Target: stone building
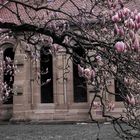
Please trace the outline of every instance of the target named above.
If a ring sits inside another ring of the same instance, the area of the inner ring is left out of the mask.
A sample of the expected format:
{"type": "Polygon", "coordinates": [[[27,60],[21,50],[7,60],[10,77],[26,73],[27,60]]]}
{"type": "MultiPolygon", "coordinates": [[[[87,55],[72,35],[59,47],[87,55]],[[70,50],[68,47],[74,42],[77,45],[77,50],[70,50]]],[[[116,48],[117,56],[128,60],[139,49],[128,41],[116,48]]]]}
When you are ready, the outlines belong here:
{"type": "MultiPolygon", "coordinates": [[[[84,88],[80,86],[83,82],[81,84],[81,81],[85,80],[78,76],[78,71],[76,65],[69,61],[69,67],[70,65],[69,72],[64,76],[68,56],[63,49],[61,50],[54,56],[49,55],[45,56],[40,53],[41,60],[35,66],[30,58],[26,59],[25,53],[22,49],[26,45],[22,41],[10,38],[6,38],[0,42],[0,48],[3,52],[0,57],[1,60],[8,56],[16,62],[19,72],[15,75],[14,79],[14,83],[12,83],[13,89],[16,93],[10,100],[5,103],[0,105],[0,120],[7,120],[26,121],[30,120],[35,121],[42,121],[44,120],[48,122],[57,121],[88,121],[90,120],[88,112],[93,95],[99,91],[93,91],[91,87],[87,84],[83,84],[84,88]],[[41,79],[43,82],[44,77],[51,78],[51,82],[43,86],[39,86],[41,85],[35,80],[35,76],[34,71],[42,69],[47,65],[49,73],[45,74],[46,75],[41,75],[41,79]],[[43,62],[44,58],[49,60],[47,62],[43,62]]],[[[105,99],[106,98],[115,102],[115,109],[110,113],[116,115],[123,110],[122,105],[121,98],[117,96],[106,95],[105,99]]],[[[16,22],[16,18],[12,14],[7,14],[7,10],[3,7],[0,7],[0,18],[5,18],[8,22],[12,19],[16,22]]],[[[108,82],[109,89],[114,92],[118,90],[117,85],[118,83],[114,82],[111,78],[108,82]]],[[[92,112],[95,118],[99,119],[103,119],[100,109],[94,109],[93,107],[92,112]]],[[[1,77],[5,78],[1,72],[1,77]]],[[[10,7],[13,6],[9,4],[10,7]]]]}

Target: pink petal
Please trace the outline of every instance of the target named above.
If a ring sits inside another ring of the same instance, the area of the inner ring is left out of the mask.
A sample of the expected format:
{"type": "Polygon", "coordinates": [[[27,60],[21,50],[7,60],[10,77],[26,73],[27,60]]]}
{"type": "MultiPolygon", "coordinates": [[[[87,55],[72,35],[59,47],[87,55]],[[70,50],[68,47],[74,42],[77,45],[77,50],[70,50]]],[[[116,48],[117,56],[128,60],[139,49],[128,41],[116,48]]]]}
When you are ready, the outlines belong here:
{"type": "Polygon", "coordinates": [[[115,45],[115,49],[119,52],[123,52],[125,49],[125,45],[121,40],[119,43],[118,41],[115,45]]]}

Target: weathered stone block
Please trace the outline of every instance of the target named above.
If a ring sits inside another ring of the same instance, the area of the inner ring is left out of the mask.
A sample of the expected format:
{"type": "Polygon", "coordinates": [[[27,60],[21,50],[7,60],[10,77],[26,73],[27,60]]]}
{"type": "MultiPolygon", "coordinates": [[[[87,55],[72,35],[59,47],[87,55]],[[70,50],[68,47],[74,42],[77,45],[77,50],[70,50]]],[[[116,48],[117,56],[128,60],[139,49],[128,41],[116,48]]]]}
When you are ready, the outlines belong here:
{"type": "Polygon", "coordinates": [[[15,64],[18,66],[23,66],[24,64],[25,55],[21,54],[19,54],[15,56],[15,64]]]}
{"type": "Polygon", "coordinates": [[[14,85],[13,89],[14,93],[14,95],[22,95],[23,93],[23,87],[20,85],[14,85]]]}

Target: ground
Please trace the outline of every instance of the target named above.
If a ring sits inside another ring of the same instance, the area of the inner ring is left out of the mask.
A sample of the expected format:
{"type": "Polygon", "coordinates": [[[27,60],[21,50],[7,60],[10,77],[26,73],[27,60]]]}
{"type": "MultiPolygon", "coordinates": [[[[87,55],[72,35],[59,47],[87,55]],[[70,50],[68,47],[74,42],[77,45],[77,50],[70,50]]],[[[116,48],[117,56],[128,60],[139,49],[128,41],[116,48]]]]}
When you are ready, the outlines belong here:
{"type": "MultiPolygon", "coordinates": [[[[96,140],[97,138],[98,128],[96,124],[92,124],[80,123],[78,124],[57,124],[53,125],[43,124],[13,124],[15,125],[9,124],[1,124],[0,127],[0,140],[96,140]]],[[[99,135],[100,140],[120,140],[120,138],[118,138],[116,134],[113,130],[113,127],[109,124],[101,124],[100,137],[99,135]]]]}

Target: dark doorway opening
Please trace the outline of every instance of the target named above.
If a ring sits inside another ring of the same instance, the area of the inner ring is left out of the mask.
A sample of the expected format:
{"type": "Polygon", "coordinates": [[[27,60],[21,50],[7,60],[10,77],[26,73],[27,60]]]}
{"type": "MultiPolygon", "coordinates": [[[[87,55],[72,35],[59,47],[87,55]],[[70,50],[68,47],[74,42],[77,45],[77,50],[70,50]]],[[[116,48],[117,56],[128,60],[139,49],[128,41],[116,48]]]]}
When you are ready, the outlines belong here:
{"type": "Polygon", "coordinates": [[[127,89],[123,83],[123,80],[122,82],[118,80],[115,80],[115,95],[116,93],[115,97],[115,101],[119,102],[124,101],[124,97],[125,98],[128,91],[127,90],[127,89]]]}
{"type": "Polygon", "coordinates": [[[53,103],[53,68],[52,55],[50,54],[48,49],[46,48],[42,48],[40,52],[41,59],[40,62],[41,79],[41,103],[53,103]],[[45,82],[48,80],[50,82],[45,82]]]}
{"type": "MultiPolygon", "coordinates": [[[[77,56],[77,58],[72,60],[74,61],[73,64],[73,84],[74,98],[74,102],[78,103],[79,102],[87,102],[87,86],[85,78],[79,76],[78,72],[78,68],[79,60],[77,56]]],[[[79,57],[86,57],[84,56],[84,52],[81,48],[77,48],[77,49],[73,51],[77,54],[78,54],[79,57]]]]}

